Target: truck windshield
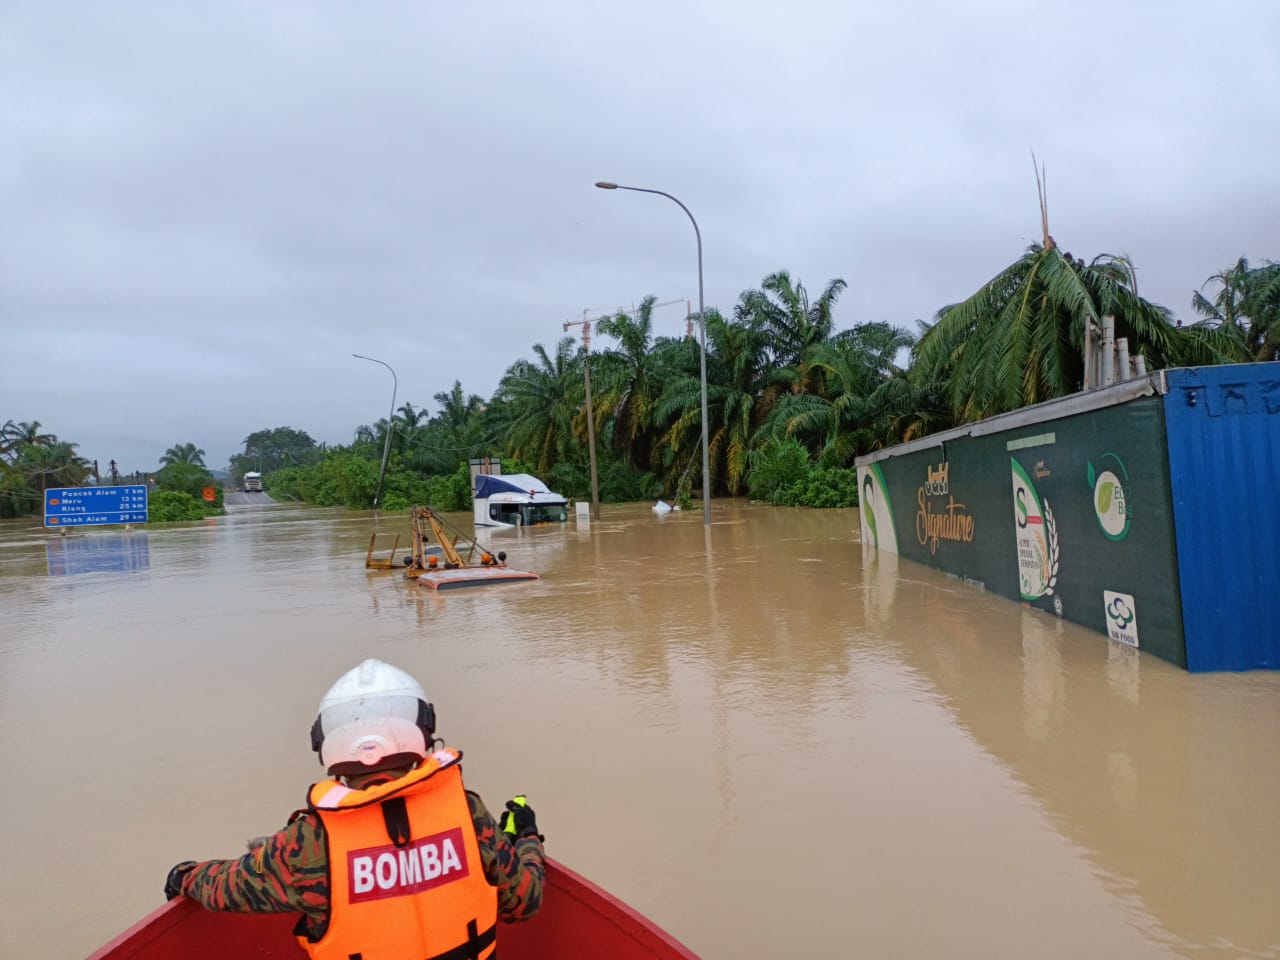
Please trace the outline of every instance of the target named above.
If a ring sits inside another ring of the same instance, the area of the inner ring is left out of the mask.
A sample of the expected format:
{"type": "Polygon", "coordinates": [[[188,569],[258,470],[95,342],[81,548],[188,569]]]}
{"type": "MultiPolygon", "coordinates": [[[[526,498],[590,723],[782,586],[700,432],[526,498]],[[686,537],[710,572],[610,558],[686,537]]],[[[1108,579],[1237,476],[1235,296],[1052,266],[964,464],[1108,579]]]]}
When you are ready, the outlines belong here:
{"type": "Polygon", "coordinates": [[[531,504],[523,507],[526,525],[546,523],[567,522],[567,504],[531,504]]]}

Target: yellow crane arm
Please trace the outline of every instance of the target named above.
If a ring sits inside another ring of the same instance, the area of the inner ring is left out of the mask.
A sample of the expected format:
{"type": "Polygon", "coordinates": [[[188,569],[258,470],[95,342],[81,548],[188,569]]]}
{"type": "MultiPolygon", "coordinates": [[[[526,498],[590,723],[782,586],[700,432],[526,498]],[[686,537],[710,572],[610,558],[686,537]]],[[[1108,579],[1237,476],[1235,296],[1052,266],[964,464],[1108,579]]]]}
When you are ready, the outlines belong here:
{"type": "MultiPolygon", "coordinates": [[[[447,565],[458,567],[462,566],[463,562],[455,546],[456,538],[450,539],[444,531],[443,525],[430,507],[414,507],[413,513],[415,545],[415,561],[422,561],[421,546],[423,539],[419,521],[424,521],[430,526],[431,530],[443,553],[447,565]]],[[[425,561],[420,564],[425,569],[425,561]]]]}

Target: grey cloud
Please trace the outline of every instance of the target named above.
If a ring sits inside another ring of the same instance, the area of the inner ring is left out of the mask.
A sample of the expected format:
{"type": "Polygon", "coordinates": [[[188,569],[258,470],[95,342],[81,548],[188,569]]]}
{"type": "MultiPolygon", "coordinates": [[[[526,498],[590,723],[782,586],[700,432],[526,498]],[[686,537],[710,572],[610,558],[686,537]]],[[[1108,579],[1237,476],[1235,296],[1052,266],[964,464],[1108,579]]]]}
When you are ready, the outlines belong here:
{"type": "MultiPolygon", "coordinates": [[[[1268,0],[1054,5],[1008,0],[963,5],[921,0],[899,4],[759,3],[270,5],[231,2],[201,7],[154,3],[10,5],[1,33],[0,137],[12,148],[0,163],[0,311],[10,347],[0,362],[0,416],[39,420],[90,455],[148,467],[172,442],[196,441],[220,464],[254,428],[291,424],[333,443],[386,412],[390,376],[350,353],[382,357],[397,369],[400,399],[421,404],[459,378],[468,392],[490,394],[507,364],[561,335],[561,320],[638,301],[645,294],[697,300],[693,232],[680,209],[659,197],[594,191],[598,178],[667,190],[691,206],[703,233],[708,304],[730,309],[740,290],[785,267],[814,290],[836,275],[850,281],[837,322],[912,321],[970,293],[1040,236],[1030,149],[1048,166],[1051,230],[1077,256],[1126,252],[1137,262],[1142,293],[1186,316],[1190,290],[1238,256],[1278,257],[1280,125],[1266,115],[1280,96],[1280,9],[1268,0]],[[1206,35],[1230,34],[1228,59],[1207,52],[1206,35]]],[[[681,309],[661,315],[662,333],[684,332],[681,309]]]]}

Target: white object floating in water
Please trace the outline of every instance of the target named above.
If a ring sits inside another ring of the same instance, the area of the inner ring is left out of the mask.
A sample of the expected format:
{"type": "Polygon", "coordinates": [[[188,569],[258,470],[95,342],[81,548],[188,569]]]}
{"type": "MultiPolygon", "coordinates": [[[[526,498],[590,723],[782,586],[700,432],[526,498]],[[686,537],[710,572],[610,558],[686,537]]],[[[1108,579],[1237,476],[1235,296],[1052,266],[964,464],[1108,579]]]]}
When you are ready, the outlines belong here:
{"type": "Polygon", "coordinates": [[[672,511],[672,507],[660,499],[653,507],[652,511],[660,515],[664,515],[672,511]]]}

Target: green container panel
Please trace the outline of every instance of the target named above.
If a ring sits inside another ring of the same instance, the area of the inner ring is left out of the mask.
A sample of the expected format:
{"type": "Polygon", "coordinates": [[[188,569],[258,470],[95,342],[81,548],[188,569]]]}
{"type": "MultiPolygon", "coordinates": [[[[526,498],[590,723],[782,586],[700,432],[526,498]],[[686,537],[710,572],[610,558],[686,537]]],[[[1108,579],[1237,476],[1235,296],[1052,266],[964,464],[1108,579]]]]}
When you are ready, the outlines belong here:
{"type": "Polygon", "coordinates": [[[1123,399],[1109,403],[1101,390],[1091,409],[1079,413],[1080,402],[1055,401],[964,430],[952,431],[858,460],[864,543],[936,567],[994,592],[1080,624],[1185,667],[1186,661],[1161,397],[1138,384],[1111,393],[1123,399]]]}

